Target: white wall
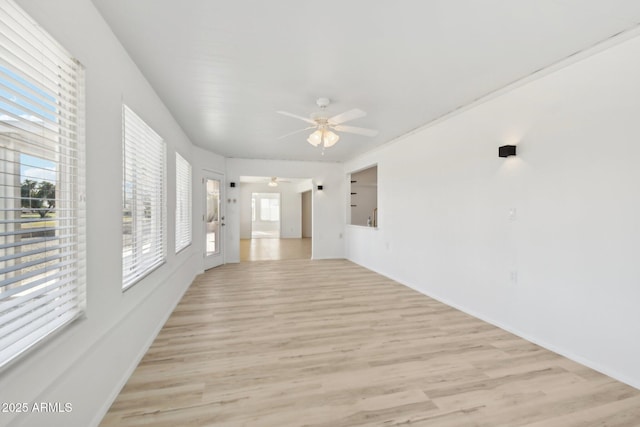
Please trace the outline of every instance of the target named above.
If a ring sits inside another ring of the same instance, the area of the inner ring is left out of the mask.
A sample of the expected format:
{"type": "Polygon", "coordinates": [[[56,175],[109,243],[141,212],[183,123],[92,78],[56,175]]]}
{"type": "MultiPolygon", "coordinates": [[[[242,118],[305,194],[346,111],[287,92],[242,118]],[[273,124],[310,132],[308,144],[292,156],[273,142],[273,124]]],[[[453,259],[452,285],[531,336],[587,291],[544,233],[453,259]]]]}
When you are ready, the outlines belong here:
{"type": "Polygon", "coordinates": [[[119,43],[89,0],[18,0],[19,4],[86,67],[87,255],[87,315],[0,373],[0,402],[60,402],[72,404],[73,412],[60,414],[0,414],[0,425],[31,426],[42,425],[87,426],[96,425],[179,299],[201,267],[201,252],[195,250],[197,237],[192,246],[175,256],[175,209],[175,150],[188,160],[194,162],[194,150],[190,142],[119,43]],[[121,207],[122,177],[121,109],[123,100],[167,142],[168,251],[166,263],[126,292],[121,291],[122,275],[121,207]]]}
{"type": "Polygon", "coordinates": [[[297,184],[284,182],[280,182],[278,187],[270,187],[266,183],[240,183],[240,239],[250,239],[252,230],[251,215],[251,203],[252,193],[281,193],[280,202],[281,209],[280,234],[281,238],[301,238],[301,195],[297,190],[297,184]]]}
{"type": "Polygon", "coordinates": [[[640,263],[637,258],[640,239],[640,95],[640,38],[635,38],[563,68],[345,164],[345,172],[378,162],[379,230],[348,226],[348,258],[430,295],[640,388],[640,263]],[[498,145],[517,143],[518,157],[497,158],[498,145]]]}
{"type": "MultiPolygon", "coordinates": [[[[345,224],[344,194],[348,190],[344,178],[343,165],[338,163],[239,159],[227,159],[227,181],[239,183],[241,176],[281,176],[293,178],[307,178],[312,180],[314,186],[313,195],[313,227],[312,258],[316,259],[344,257],[344,241],[343,236],[345,224]],[[317,184],[324,184],[324,191],[314,190],[317,184]]],[[[226,258],[227,262],[239,262],[240,254],[239,249],[240,219],[239,204],[235,204],[235,210],[228,210],[227,219],[226,258]]],[[[240,198],[240,188],[228,188],[228,198],[240,198]]],[[[298,186],[298,191],[304,191],[308,184],[298,186]]]]}

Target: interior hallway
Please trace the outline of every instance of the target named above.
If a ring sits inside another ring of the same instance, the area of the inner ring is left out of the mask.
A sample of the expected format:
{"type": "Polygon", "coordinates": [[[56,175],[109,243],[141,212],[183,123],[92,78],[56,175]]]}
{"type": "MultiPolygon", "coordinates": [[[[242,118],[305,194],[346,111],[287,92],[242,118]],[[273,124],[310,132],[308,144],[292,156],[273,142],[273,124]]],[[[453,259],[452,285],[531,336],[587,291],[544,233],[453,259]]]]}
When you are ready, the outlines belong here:
{"type": "Polygon", "coordinates": [[[283,260],[302,259],[311,259],[311,238],[291,238],[283,239],[261,238],[259,239],[240,239],[240,258],[241,262],[252,261],[283,260]]]}

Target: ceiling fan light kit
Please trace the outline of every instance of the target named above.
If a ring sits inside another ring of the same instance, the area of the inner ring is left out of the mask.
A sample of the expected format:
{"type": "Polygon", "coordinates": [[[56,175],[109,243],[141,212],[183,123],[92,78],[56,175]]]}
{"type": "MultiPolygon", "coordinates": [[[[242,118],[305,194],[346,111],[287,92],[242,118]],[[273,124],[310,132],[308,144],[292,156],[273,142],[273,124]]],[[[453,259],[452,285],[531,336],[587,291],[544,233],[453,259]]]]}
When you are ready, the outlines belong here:
{"type": "MultiPolygon", "coordinates": [[[[278,111],[278,113],[305,121],[313,126],[300,130],[316,129],[307,137],[307,142],[315,147],[329,148],[336,144],[341,137],[333,131],[352,133],[367,136],[376,136],[379,132],[375,130],[349,126],[341,126],[342,123],[366,116],[364,111],[357,109],[353,109],[329,118],[327,117],[326,110],[331,101],[328,98],[321,97],[317,99],[316,103],[320,109],[320,111],[311,115],[310,119],[283,111],[278,111]]],[[[288,136],[299,131],[296,131],[284,136],[288,136]]]]}
{"type": "Polygon", "coordinates": [[[318,129],[309,136],[307,140],[311,145],[316,146],[321,145],[325,148],[329,148],[339,141],[339,136],[331,131],[326,129],[318,129]]]}

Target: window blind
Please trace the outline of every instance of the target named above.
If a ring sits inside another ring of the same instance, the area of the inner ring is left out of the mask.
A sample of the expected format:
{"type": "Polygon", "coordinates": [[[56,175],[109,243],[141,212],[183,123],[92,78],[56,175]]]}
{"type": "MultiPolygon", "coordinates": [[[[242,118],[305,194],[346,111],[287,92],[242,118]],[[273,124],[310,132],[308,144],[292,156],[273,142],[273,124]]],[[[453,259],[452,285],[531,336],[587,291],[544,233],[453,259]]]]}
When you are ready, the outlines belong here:
{"type": "Polygon", "coordinates": [[[123,274],[123,288],[127,288],[164,262],[166,245],[165,170],[165,144],[161,137],[128,107],[123,104],[123,274]]]}
{"type": "Polygon", "coordinates": [[[82,66],[11,0],[0,0],[0,367],[4,366],[57,330],[79,317],[85,306],[85,254],[86,248],[84,194],[84,86],[82,66]]]}
{"type": "Polygon", "coordinates": [[[176,253],[191,244],[192,236],[192,168],[188,161],[182,157],[179,153],[176,153],[176,224],[175,229],[176,233],[175,240],[176,248],[176,253]]]}

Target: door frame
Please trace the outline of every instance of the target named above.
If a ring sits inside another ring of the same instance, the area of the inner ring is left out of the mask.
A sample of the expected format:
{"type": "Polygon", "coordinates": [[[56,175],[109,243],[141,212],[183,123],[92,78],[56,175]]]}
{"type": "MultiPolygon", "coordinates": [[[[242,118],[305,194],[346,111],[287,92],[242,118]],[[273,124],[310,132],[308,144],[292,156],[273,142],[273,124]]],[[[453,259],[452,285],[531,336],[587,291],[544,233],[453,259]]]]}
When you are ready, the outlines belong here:
{"type": "Polygon", "coordinates": [[[226,217],[225,208],[225,176],[223,173],[207,169],[202,169],[202,179],[201,183],[202,187],[202,199],[203,203],[202,214],[202,223],[201,232],[204,237],[202,249],[203,259],[203,269],[207,270],[225,264],[225,239],[226,235],[225,228],[225,221],[226,217]],[[207,256],[207,224],[206,220],[207,210],[207,182],[209,179],[218,180],[220,184],[219,191],[219,210],[218,214],[219,220],[219,232],[217,244],[219,249],[217,253],[212,255],[207,256]]]}

